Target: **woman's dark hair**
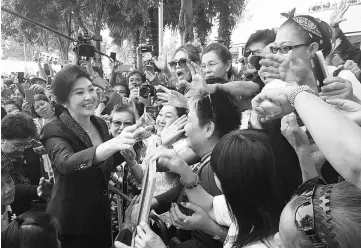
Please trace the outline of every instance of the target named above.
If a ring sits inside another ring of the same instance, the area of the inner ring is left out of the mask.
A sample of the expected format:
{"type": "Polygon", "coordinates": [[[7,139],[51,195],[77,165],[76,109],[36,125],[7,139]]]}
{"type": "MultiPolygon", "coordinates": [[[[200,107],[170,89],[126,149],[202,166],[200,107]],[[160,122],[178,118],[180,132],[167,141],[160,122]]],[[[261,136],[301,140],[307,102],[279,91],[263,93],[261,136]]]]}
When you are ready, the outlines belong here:
{"type": "Polygon", "coordinates": [[[8,101],[7,99],[4,103],[4,106],[9,105],[15,105],[13,106],[17,107],[20,112],[22,111],[22,107],[15,101],[10,99],[8,101]]]}
{"type": "Polygon", "coordinates": [[[6,140],[19,139],[34,138],[37,134],[37,130],[34,122],[33,119],[22,113],[16,113],[18,114],[7,115],[2,119],[1,124],[1,137],[6,140]]]}
{"type": "Polygon", "coordinates": [[[228,48],[225,46],[221,44],[217,43],[212,43],[206,47],[203,51],[201,57],[202,58],[204,54],[205,54],[212,51],[215,52],[222,62],[225,63],[229,62],[231,65],[230,69],[228,70],[227,75],[229,79],[232,77],[233,70],[232,69],[232,56],[228,48]]]}
{"type": "Polygon", "coordinates": [[[83,77],[89,79],[90,81],[90,75],[86,72],[82,70],[79,66],[75,65],[70,65],[65,67],[57,73],[51,85],[52,93],[55,97],[58,102],[62,104],[63,103],[67,102],[68,99],[74,85],[77,80],[78,79],[83,77]]]}
{"type": "Polygon", "coordinates": [[[245,51],[248,49],[251,44],[261,42],[265,44],[265,46],[275,41],[276,37],[276,31],[273,29],[264,29],[262,30],[258,30],[250,36],[245,45],[244,50],[245,51]]]}
{"type": "MultiPolygon", "coordinates": [[[[37,94],[35,95],[34,96],[34,102],[37,101],[38,101],[42,100],[50,103],[50,100],[43,94],[37,94]]],[[[36,113],[34,105],[31,106],[31,111],[34,117],[38,118],[42,118],[36,113]]]]}
{"type": "Polygon", "coordinates": [[[57,232],[56,229],[57,224],[54,218],[47,214],[43,212],[37,211],[30,211],[22,214],[12,221],[6,229],[2,233],[1,237],[2,241],[1,240],[2,247],[7,248],[57,248],[58,246],[57,232]]]}
{"type": "MultiPolygon", "coordinates": [[[[333,240],[339,248],[359,248],[361,243],[361,217],[360,213],[361,197],[361,191],[355,186],[345,181],[333,185],[330,195],[330,205],[329,203],[330,211],[327,213],[332,217],[328,220],[325,220],[325,214],[322,208],[322,196],[324,196],[325,185],[317,185],[313,198],[315,225],[316,234],[320,237],[333,237],[333,240]],[[327,225],[332,225],[332,230],[327,229],[327,225]],[[325,232],[326,229],[329,232],[325,232]]],[[[290,240],[285,237],[285,239],[293,243],[293,247],[300,248],[313,248],[314,246],[305,233],[297,231],[297,235],[294,235],[295,240],[290,240]]],[[[304,200],[302,197],[294,197],[289,204],[293,213],[304,200]]]]}
{"type": "Polygon", "coordinates": [[[200,52],[198,48],[190,44],[186,44],[179,47],[175,50],[174,55],[179,51],[183,51],[184,52],[188,55],[188,59],[192,62],[197,63],[195,64],[200,64],[200,55],[199,57],[200,52]]]}
{"type": "Polygon", "coordinates": [[[137,70],[135,70],[131,71],[128,75],[128,84],[129,82],[129,78],[134,75],[137,74],[139,74],[141,78],[143,84],[144,83],[146,82],[146,78],[145,76],[141,71],[137,70]]]}
{"type": "Polygon", "coordinates": [[[304,29],[295,21],[291,18],[292,19],[289,19],[281,25],[281,27],[286,26],[292,26],[290,27],[297,31],[301,38],[304,40],[305,44],[310,44],[314,42],[316,42],[319,46],[319,50],[322,50],[322,52],[325,58],[328,56],[332,49],[331,39],[332,37],[329,26],[326,22],[322,21],[319,20],[311,16],[307,15],[303,15],[298,17],[303,17],[308,19],[316,25],[320,32],[323,40],[322,44],[317,40],[315,39],[315,35],[311,35],[314,37],[312,38],[310,37],[309,32],[304,29]]]}
{"type": "Polygon", "coordinates": [[[204,126],[206,124],[211,121],[215,124],[215,130],[218,134],[220,138],[221,137],[230,132],[239,128],[241,117],[239,100],[231,94],[220,89],[217,89],[215,92],[210,94],[206,92],[199,91],[197,95],[196,95],[191,98],[191,102],[196,112],[199,122],[200,126],[204,126]]]}
{"type": "Polygon", "coordinates": [[[267,141],[267,136],[261,132],[249,130],[237,130],[225,135],[218,143],[213,150],[211,157],[210,164],[214,172],[220,181],[223,193],[226,199],[229,211],[233,222],[237,224],[238,230],[235,242],[233,247],[242,247],[250,243],[263,240],[277,232],[281,213],[285,204],[286,200],[282,198],[279,191],[280,187],[276,171],[276,165],[272,149],[267,141]]]}
{"type": "Polygon", "coordinates": [[[177,111],[178,118],[188,113],[186,112],[188,111],[187,108],[184,108],[176,107],[176,111],[177,111]]]}

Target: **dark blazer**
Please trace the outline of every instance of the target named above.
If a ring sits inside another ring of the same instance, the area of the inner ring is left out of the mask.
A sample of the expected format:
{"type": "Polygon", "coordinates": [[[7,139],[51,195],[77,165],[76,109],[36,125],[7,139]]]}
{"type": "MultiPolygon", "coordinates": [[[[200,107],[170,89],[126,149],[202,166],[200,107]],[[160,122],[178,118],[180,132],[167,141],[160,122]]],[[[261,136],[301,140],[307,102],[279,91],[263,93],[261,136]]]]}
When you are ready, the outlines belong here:
{"type": "MultiPolygon", "coordinates": [[[[41,141],[45,148],[52,163],[55,182],[51,198],[47,207],[47,212],[56,218],[60,224],[60,229],[59,233],[69,235],[87,235],[111,232],[110,227],[110,204],[108,196],[108,183],[110,178],[110,174],[114,166],[118,165],[121,161],[114,162],[114,156],[112,156],[100,164],[93,164],[96,149],[93,145],[89,137],[76,121],[71,117],[66,109],[59,117],[55,117],[49,122],[44,127],[41,134],[41,141]],[[84,165],[92,165],[88,169],[84,165]]],[[[106,123],[98,117],[92,116],[91,121],[99,132],[104,142],[110,139],[109,133],[106,123]]]]}

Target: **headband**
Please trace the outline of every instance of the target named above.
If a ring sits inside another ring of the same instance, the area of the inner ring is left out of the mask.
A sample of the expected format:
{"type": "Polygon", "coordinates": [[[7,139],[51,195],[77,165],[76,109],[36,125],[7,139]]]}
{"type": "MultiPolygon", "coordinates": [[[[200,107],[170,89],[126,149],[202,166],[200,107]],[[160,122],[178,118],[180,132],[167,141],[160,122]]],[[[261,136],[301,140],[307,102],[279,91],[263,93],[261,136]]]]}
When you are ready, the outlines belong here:
{"type": "Polygon", "coordinates": [[[296,23],[303,29],[307,32],[311,39],[311,40],[320,44],[323,44],[323,37],[320,30],[321,28],[321,20],[317,18],[316,18],[306,15],[295,16],[295,10],[297,9],[293,8],[288,14],[284,13],[281,14],[281,15],[293,20],[296,23]]]}
{"type": "Polygon", "coordinates": [[[330,221],[331,221],[332,216],[330,214],[330,197],[333,186],[332,184],[331,184],[323,186],[319,186],[320,192],[320,196],[318,199],[320,202],[319,206],[322,210],[323,211],[319,213],[322,217],[322,224],[317,226],[319,230],[316,231],[317,235],[328,248],[337,248],[338,246],[334,239],[335,234],[332,232],[333,227],[330,221]]]}

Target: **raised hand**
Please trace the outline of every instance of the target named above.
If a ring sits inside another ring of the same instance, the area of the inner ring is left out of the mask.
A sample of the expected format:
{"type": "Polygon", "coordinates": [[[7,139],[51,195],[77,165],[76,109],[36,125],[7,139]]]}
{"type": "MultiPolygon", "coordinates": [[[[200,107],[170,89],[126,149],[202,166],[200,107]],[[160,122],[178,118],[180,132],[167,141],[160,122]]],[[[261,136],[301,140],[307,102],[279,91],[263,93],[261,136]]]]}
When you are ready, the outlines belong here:
{"type": "Polygon", "coordinates": [[[262,116],[261,120],[268,120],[281,118],[283,116],[289,114],[294,111],[294,108],[290,105],[289,101],[290,93],[299,86],[288,86],[286,87],[273,89],[268,89],[264,90],[255,97],[253,98],[252,103],[252,108],[256,111],[258,115],[262,116]],[[264,102],[270,102],[266,105],[261,103],[264,102]],[[278,111],[275,113],[274,108],[278,111]]]}
{"type": "Polygon", "coordinates": [[[184,126],[186,125],[187,121],[187,116],[185,115],[183,115],[171,124],[168,126],[164,127],[164,128],[161,133],[161,137],[162,145],[166,147],[169,147],[177,141],[184,133],[184,126]]]}
{"type": "Polygon", "coordinates": [[[336,27],[342,22],[348,20],[345,18],[343,18],[344,15],[350,6],[350,4],[345,0],[343,0],[341,3],[337,4],[332,14],[331,15],[330,19],[330,23],[332,27],[336,27]]]}
{"type": "Polygon", "coordinates": [[[347,70],[349,70],[357,77],[355,78],[360,79],[361,70],[356,63],[352,60],[347,60],[344,65],[344,69],[347,70]]]}
{"type": "Polygon", "coordinates": [[[325,101],[327,102],[327,103],[337,107],[342,113],[355,122],[359,125],[361,125],[361,105],[353,101],[344,99],[329,99],[325,101]]]}
{"type": "Polygon", "coordinates": [[[188,172],[192,169],[190,169],[187,164],[175,151],[170,149],[166,149],[165,147],[158,147],[153,153],[150,157],[150,161],[155,161],[161,157],[164,163],[167,167],[168,167],[170,171],[181,175],[188,172]]]}
{"type": "Polygon", "coordinates": [[[136,139],[139,134],[138,132],[134,132],[140,127],[140,124],[137,123],[137,124],[124,128],[122,132],[116,137],[111,140],[113,143],[114,147],[116,147],[118,151],[128,150],[132,148],[133,146],[137,141],[136,139]]]}
{"type": "Polygon", "coordinates": [[[159,70],[164,71],[168,69],[167,64],[167,54],[165,51],[165,54],[159,55],[157,60],[154,56],[152,59],[159,70]]]}
{"type": "Polygon", "coordinates": [[[120,152],[124,158],[127,164],[131,166],[135,164],[136,162],[135,157],[136,159],[136,154],[133,148],[132,148],[128,150],[126,150],[120,151],[120,152]]]}
{"type": "Polygon", "coordinates": [[[320,98],[324,100],[329,99],[347,99],[352,100],[354,99],[353,90],[351,82],[347,80],[340,77],[329,77],[324,80],[324,85],[325,86],[321,87],[320,98]]]}
{"type": "Polygon", "coordinates": [[[138,224],[137,231],[137,235],[135,238],[135,246],[141,248],[165,248],[167,247],[163,242],[161,238],[155,233],[152,231],[148,224],[141,222],[139,226],[138,224]]]}
{"type": "Polygon", "coordinates": [[[54,178],[52,177],[48,180],[43,177],[41,177],[39,182],[39,186],[37,188],[37,195],[40,197],[45,197],[43,198],[50,197],[52,193],[52,189],[54,185],[54,178]]]}
{"type": "Polygon", "coordinates": [[[157,98],[166,102],[164,104],[170,105],[176,107],[183,108],[187,108],[187,103],[188,99],[183,95],[177,91],[171,90],[161,85],[155,86],[157,87],[155,88],[163,90],[165,92],[157,92],[157,98]]]}
{"type": "Polygon", "coordinates": [[[294,149],[296,151],[302,148],[308,147],[310,143],[309,142],[306,132],[302,130],[299,126],[297,122],[296,116],[293,112],[291,114],[284,116],[281,121],[281,132],[283,136],[287,139],[290,144],[294,149]]]}
{"type": "Polygon", "coordinates": [[[182,201],[181,205],[186,208],[192,210],[193,212],[192,216],[187,216],[181,212],[177,204],[173,203],[170,210],[170,216],[172,223],[176,228],[186,230],[205,230],[205,228],[214,225],[214,221],[210,218],[207,212],[200,207],[192,203],[188,202],[189,203],[183,203],[182,201]]]}

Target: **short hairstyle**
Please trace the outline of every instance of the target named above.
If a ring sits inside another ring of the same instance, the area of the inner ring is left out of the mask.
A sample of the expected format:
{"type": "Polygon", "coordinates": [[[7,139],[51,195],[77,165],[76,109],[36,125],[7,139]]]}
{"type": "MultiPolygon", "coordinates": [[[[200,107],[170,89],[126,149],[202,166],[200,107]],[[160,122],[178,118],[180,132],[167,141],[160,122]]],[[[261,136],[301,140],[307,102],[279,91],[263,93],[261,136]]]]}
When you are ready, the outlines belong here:
{"type": "Polygon", "coordinates": [[[33,138],[36,137],[37,133],[36,125],[32,119],[26,115],[22,113],[12,115],[8,115],[4,117],[1,122],[1,135],[2,139],[8,140],[19,139],[33,138]]]}
{"type": "Polygon", "coordinates": [[[302,17],[304,17],[310,20],[314,23],[319,23],[317,26],[321,34],[323,42],[321,43],[313,38],[310,37],[309,32],[304,29],[297,23],[292,18],[287,20],[287,21],[282,24],[281,27],[287,26],[291,26],[294,30],[296,30],[299,35],[300,38],[303,39],[306,44],[312,44],[310,43],[315,42],[317,43],[325,58],[328,56],[331,51],[332,47],[331,41],[332,35],[330,31],[331,30],[329,26],[326,22],[317,20],[317,19],[311,16],[307,15],[302,15],[302,17]]]}
{"type": "Polygon", "coordinates": [[[22,247],[31,248],[57,248],[58,246],[57,233],[56,228],[58,224],[54,218],[48,214],[43,212],[37,211],[29,211],[22,214],[12,221],[6,229],[2,233],[1,237],[2,241],[1,240],[2,247],[7,248],[24,248],[22,247]]]}
{"type": "Polygon", "coordinates": [[[210,163],[211,167],[221,183],[222,190],[227,202],[233,222],[237,224],[238,228],[237,236],[235,242],[234,247],[242,247],[253,242],[259,241],[277,232],[279,223],[279,219],[286,200],[282,198],[279,190],[280,186],[276,171],[276,165],[272,149],[267,140],[267,136],[261,132],[250,130],[237,130],[225,135],[217,144],[212,152],[210,163]]]}
{"type": "MultiPolygon", "coordinates": [[[[345,181],[333,185],[330,195],[330,212],[328,213],[332,218],[327,222],[332,225],[332,235],[334,235],[333,239],[339,248],[359,248],[361,243],[361,219],[360,215],[361,197],[361,191],[355,186],[345,181]]],[[[323,191],[324,185],[319,185],[316,189],[313,199],[315,222],[315,227],[316,233],[319,237],[323,237],[319,230],[328,230],[325,224],[325,220],[323,210],[320,206],[321,202],[320,197],[324,194],[320,193],[323,191]]],[[[294,247],[301,248],[310,248],[314,246],[305,233],[297,231],[296,240],[293,240],[294,247]]],[[[302,199],[295,197],[289,203],[293,213],[300,204],[302,199]]]]}
{"type": "Polygon", "coordinates": [[[234,96],[227,92],[217,88],[215,92],[210,94],[206,92],[202,91],[198,91],[197,94],[190,99],[190,107],[194,108],[199,121],[200,126],[204,126],[206,124],[211,121],[215,124],[215,131],[219,133],[219,137],[222,137],[226,134],[234,130],[239,128],[241,117],[239,100],[234,96]]]}
{"type": "Polygon", "coordinates": [[[206,47],[202,53],[201,59],[203,56],[203,55],[207,53],[212,51],[216,53],[216,54],[223,63],[227,63],[229,61],[231,65],[231,66],[227,73],[228,78],[231,78],[232,76],[233,71],[232,66],[232,56],[228,48],[225,46],[219,43],[212,43],[206,47]]]}
{"type": "Polygon", "coordinates": [[[112,117],[114,113],[128,112],[129,113],[133,116],[134,124],[136,120],[134,112],[130,106],[118,104],[114,106],[112,111],[111,112],[110,116],[112,117]]]}
{"type": "Polygon", "coordinates": [[[228,81],[223,78],[219,77],[213,77],[209,78],[205,80],[208,85],[211,84],[224,84],[228,82],[228,81]]]}
{"type": "Polygon", "coordinates": [[[22,107],[15,101],[11,99],[8,100],[7,99],[4,103],[4,106],[9,105],[13,105],[18,108],[20,112],[22,111],[22,107]]]}
{"type": "Polygon", "coordinates": [[[40,81],[46,84],[47,84],[47,81],[43,79],[38,77],[33,77],[35,78],[30,79],[30,83],[31,85],[35,84],[40,81]]]}
{"type": "Polygon", "coordinates": [[[186,44],[179,47],[175,50],[174,55],[179,51],[182,51],[188,55],[188,59],[192,62],[197,63],[195,64],[200,64],[200,55],[199,57],[200,52],[198,48],[191,44],[186,44]]]}
{"type": "Polygon", "coordinates": [[[82,70],[83,69],[76,65],[70,65],[66,66],[61,70],[57,73],[51,85],[52,93],[55,97],[56,99],[59,103],[63,103],[67,102],[72,89],[77,79],[84,77],[90,80],[90,75],[86,72],[82,70]]]}
{"type": "MultiPolygon", "coordinates": [[[[37,94],[35,95],[34,96],[34,102],[37,101],[38,101],[42,100],[50,103],[50,100],[43,94],[37,94]]],[[[40,118],[40,116],[36,113],[34,105],[31,106],[31,111],[34,116],[38,118],[40,118]]]]}
{"type": "Polygon", "coordinates": [[[130,77],[136,74],[139,74],[141,77],[142,83],[145,83],[146,82],[146,78],[145,76],[141,71],[137,70],[135,70],[131,71],[128,75],[128,81],[130,77]]]}
{"type": "Polygon", "coordinates": [[[245,45],[245,49],[244,50],[246,51],[252,43],[256,43],[261,42],[265,44],[266,46],[271,43],[275,41],[276,37],[276,31],[273,29],[264,29],[262,30],[258,30],[250,36],[245,45]]]}
{"type": "Polygon", "coordinates": [[[125,80],[125,83],[121,82],[116,82],[113,86],[112,84],[113,89],[115,86],[124,86],[126,91],[127,96],[131,95],[130,94],[130,90],[128,85],[125,80]]]}

